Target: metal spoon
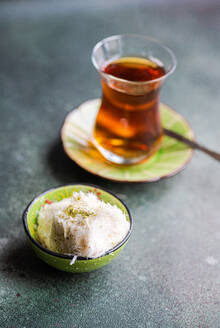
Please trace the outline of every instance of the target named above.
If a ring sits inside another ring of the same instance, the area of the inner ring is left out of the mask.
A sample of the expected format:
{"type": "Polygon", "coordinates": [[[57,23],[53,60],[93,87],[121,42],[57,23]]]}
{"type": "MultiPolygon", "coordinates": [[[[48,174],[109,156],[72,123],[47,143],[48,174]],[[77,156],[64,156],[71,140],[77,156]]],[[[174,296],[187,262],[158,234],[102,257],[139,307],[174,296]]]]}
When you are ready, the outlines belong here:
{"type": "MultiPolygon", "coordinates": [[[[202,151],[203,152],[215,159],[215,160],[220,161],[220,153],[215,152],[198,143],[183,136],[177,133],[166,128],[163,128],[163,129],[165,135],[175,139],[189,146],[190,148],[202,151]]],[[[74,124],[75,135],[75,139],[85,147],[92,146],[98,150],[98,148],[96,140],[92,138],[89,138],[86,132],[80,127],[74,124]]]]}
{"type": "Polygon", "coordinates": [[[175,132],[165,128],[163,130],[165,135],[175,139],[185,144],[194,149],[200,150],[201,151],[207,154],[213,158],[218,161],[220,161],[220,153],[215,152],[207,148],[196,142],[184,137],[181,135],[175,132]]]}

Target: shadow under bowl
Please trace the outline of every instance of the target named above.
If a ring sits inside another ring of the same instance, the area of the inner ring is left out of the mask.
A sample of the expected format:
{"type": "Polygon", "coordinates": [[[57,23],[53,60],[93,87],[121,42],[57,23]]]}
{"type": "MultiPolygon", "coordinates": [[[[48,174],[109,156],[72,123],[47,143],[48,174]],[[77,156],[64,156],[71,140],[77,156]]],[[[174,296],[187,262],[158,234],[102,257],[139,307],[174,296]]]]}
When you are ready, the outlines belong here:
{"type": "Polygon", "coordinates": [[[89,272],[105,266],[115,258],[125,246],[130,236],[133,222],[130,212],[126,205],[114,194],[104,189],[97,186],[80,183],[74,184],[52,188],[35,197],[28,205],[23,214],[23,219],[24,229],[28,240],[31,246],[38,257],[49,265],[59,270],[75,273],[89,272]],[[41,206],[46,203],[55,202],[59,201],[65,198],[71,197],[73,192],[80,192],[78,191],[86,192],[84,193],[91,192],[97,193],[101,200],[112,205],[115,205],[122,210],[130,224],[129,230],[123,240],[113,248],[107,251],[102,255],[96,258],[78,257],[76,261],[71,266],[73,255],[63,254],[54,252],[44,247],[37,241],[36,230],[36,226],[38,221],[38,217],[41,206]]]}

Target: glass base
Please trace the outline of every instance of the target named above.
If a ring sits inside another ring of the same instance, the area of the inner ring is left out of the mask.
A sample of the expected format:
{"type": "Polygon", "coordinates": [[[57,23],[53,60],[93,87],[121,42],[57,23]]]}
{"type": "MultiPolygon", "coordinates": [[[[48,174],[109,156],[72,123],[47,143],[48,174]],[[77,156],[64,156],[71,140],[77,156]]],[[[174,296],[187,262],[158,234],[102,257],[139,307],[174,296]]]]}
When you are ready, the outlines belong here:
{"type": "Polygon", "coordinates": [[[147,160],[154,154],[158,151],[162,143],[163,135],[159,138],[159,140],[152,150],[151,152],[145,153],[139,156],[135,157],[126,158],[112,152],[104,148],[103,148],[94,138],[92,142],[95,147],[102,155],[105,159],[112,163],[120,165],[132,165],[137,164],[143,162],[147,160]]]}

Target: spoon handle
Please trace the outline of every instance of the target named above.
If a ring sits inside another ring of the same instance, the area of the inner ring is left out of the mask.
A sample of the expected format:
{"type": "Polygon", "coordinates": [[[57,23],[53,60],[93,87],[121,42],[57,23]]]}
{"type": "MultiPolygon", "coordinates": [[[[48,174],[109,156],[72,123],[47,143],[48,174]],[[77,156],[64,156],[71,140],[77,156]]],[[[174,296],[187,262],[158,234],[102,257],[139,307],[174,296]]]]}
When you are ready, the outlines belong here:
{"type": "Polygon", "coordinates": [[[186,144],[192,148],[195,149],[199,150],[207,154],[213,158],[218,161],[220,161],[220,153],[215,152],[205,147],[194,141],[184,137],[181,135],[175,132],[168,129],[164,128],[164,133],[165,135],[178,140],[179,141],[186,144]]]}

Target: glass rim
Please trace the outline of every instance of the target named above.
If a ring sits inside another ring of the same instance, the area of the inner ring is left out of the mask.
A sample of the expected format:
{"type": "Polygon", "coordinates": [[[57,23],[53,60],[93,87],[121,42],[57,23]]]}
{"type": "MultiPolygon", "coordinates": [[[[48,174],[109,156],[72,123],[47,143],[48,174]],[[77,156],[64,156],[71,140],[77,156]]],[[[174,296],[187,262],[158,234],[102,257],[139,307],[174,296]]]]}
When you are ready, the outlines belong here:
{"type": "Polygon", "coordinates": [[[140,85],[138,86],[144,85],[142,86],[149,84],[161,81],[163,80],[173,73],[177,65],[177,61],[175,56],[172,50],[166,46],[164,45],[158,40],[154,38],[145,35],[132,33],[133,34],[123,34],[113,35],[103,39],[97,43],[94,47],[92,51],[91,58],[93,64],[97,71],[106,78],[110,78],[115,81],[126,83],[132,85],[140,85]],[[168,71],[162,76],[158,78],[146,81],[131,81],[113,76],[113,75],[101,71],[95,59],[95,53],[97,49],[101,47],[104,43],[109,41],[116,40],[121,38],[123,37],[134,37],[144,39],[151,42],[156,44],[166,51],[170,56],[171,57],[172,65],[169,71],[168,71]]]}

